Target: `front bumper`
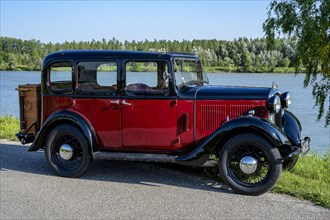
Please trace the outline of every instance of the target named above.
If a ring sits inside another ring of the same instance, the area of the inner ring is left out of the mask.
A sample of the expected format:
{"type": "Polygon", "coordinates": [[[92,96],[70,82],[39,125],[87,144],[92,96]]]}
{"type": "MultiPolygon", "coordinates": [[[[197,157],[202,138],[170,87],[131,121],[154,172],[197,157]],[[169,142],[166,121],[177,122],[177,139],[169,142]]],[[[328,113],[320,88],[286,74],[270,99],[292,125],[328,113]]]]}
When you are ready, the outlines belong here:
{"type": "Polygon", "coordinates": [[[293,158],[300,156],[298,155],[305,156],[310,150],[310,145],[311,139],[309,137],[305,137],[301,142],[300,146],[296,147],[298,148],[296,149],[287,155],[285,159],[288,160],[290,160],[295,159],[293,158]]]}

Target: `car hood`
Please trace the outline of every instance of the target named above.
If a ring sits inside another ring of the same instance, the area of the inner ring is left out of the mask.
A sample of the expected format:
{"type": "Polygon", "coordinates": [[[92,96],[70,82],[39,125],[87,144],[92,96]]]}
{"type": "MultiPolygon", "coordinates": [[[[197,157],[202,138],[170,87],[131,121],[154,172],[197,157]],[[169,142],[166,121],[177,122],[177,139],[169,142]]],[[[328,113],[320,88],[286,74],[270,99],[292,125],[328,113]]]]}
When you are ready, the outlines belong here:
{"type": "Polygon", "coordinates": [[[247,87],[225,86],[203,86],[196,89],[195,96],[196,99],[209,99],[216,100],[214,99],[245,100],[267,100],[272,89],[271,88],[257,87],[247,87]]]}

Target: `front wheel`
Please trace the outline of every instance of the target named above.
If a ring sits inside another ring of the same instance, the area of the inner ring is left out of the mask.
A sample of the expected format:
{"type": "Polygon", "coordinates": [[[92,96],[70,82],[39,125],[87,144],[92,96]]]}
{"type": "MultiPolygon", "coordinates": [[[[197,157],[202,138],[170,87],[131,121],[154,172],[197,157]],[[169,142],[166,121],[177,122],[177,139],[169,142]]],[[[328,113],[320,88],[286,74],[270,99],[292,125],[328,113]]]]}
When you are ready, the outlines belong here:
{"type": "Polygon", "coordinates": [[[236,192],[248,195],[259,195],[265,193],[274,187],[280,176],[282,168],[281,156],[277,148],[273,147],[268,141],[261,137],[253,134],[241,134],[230,139],[223,147],[219,153],[219,171],[222,178],[226,184],[236,192]]]}
{"type": "Polygon", "coordinates": [[[71,125],[64,124],[56,127],[51,131],[47,138],[46,143],[45,155],[48,162],[53,169],[57,175],[65,177],[79,177],[86,171],[89,166],[91,159],[88,150],[88,144],[84,136],[79,129],[71,125]]]}

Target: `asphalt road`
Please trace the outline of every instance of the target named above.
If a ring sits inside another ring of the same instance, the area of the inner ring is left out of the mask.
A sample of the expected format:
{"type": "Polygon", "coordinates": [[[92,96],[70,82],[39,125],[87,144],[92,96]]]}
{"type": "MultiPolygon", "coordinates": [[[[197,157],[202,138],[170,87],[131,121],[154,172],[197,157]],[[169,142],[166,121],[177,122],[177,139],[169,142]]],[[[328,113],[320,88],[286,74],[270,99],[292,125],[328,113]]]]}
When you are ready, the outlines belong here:
{"type": "Polygon", "coordinates": [[[27,152],[27,146],[21,146],[17,143],[0,140],[0,174],[1,180],[0,219],[76,219],[80,218],[89,219],[101,218],[114,219],[330,219],[330,210],[312,204],[308,202],[295,199],[288,196],[269,193],[256,197],[238,195],[233,193],[220,183],[215,182],[202,176],[202,170],[164,164],[126,162],[122,161],[94,160],[91,167],[83,177],[76,179],[63,178],[55,176],[46,162],[43,152],[27,152]]]}

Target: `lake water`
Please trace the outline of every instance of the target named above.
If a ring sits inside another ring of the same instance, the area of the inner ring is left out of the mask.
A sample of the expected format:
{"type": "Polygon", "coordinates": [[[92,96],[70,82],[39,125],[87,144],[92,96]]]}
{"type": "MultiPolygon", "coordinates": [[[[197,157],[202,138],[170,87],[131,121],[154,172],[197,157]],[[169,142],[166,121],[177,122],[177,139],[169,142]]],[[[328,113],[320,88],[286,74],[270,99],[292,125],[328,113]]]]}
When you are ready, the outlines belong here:
{"type": "MultiPolygon", "coordinates": [[[[281,91],[291,91],[293,98],[293,102],[289,109],[292,112],[299,118],[303,127],[302,136],[309,136],[312,140],[311,144],[312,150],[320,154],[325,153],[330,147],[330,125],[326,129],[324,126],[325,123],[324,118],[319,122],[315,121],[318,112],[318,108],[313,108],[314,104],[314,101],[312,97],[312,91],[311,87],[304,89],[303,86],[304,75],[284,74],[243,74],[234,73],[230,74],[220,73],[209,73],[210,84],[223,85],[250,86],[256,86],[271,87],[273,81],[275,81],[281,91]]],[[[40,72],[29,72],[19,71],[17,72],[1,71],[0,76],[1,87],[0,92],[0,115],[12,115],[18,118],[19,117],[18,98],[18,94],[16,90],[18,84],[29,84],[40,83],[40,72]]],[[[326,102],[326,106],[330,105],[326,102]]]]}

